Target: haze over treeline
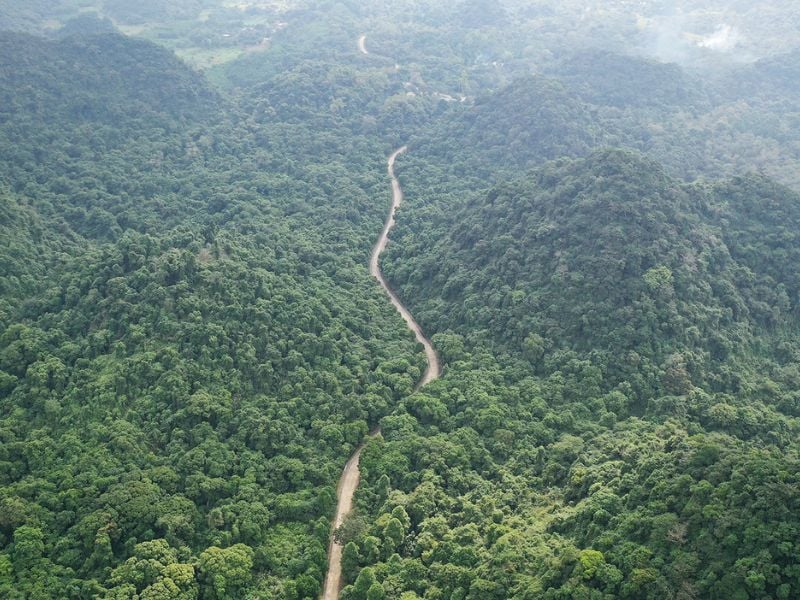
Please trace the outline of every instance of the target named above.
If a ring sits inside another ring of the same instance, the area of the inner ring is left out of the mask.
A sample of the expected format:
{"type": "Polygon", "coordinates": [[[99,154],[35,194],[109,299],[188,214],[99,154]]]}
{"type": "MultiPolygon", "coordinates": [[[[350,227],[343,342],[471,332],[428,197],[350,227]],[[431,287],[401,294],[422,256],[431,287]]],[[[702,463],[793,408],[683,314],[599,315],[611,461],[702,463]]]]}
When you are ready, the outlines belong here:
{"type": "Polygon", "coordinates": [[[800,7],[794,1],[437,1],[173,0],[0,0],[0,597],[12,599],[317,599],[330,567],[340,570],[343,600],[800,598],[800,141],[800,7]],[[386,161],[391,154],[404,198],[377,267],[438,354],[443,376],[419,387],[430,360],[367,267],[371,250],[389,215],[393,192],[386,161]],[[353,510],[333,532],[339,475],[362,447],[353,510]]]}

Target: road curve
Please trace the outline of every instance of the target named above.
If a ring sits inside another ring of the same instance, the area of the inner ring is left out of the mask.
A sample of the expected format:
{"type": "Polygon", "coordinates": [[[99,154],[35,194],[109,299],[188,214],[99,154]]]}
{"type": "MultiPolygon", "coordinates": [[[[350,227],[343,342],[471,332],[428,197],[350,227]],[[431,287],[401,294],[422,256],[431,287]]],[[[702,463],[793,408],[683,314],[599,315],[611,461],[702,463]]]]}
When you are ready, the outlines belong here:
{"type": "Polygon", "coordinates": [[[402,303],[386,281],[379,267],[379,259],[387,244],[389,234],[395,223],[395,212],[403,200],[403,193],[399,182],[394,172],[394,167],[397,157],[406,151],[408,147],[404,146],[392,154],[388,160],[388,172],[391,178],[392,188],[392,205],[382,232],[372,251],[369,264],[370,272],[378,281],[417,339],[424,346],[427,362],[427,367],[423,376],[417,384],[416,390],[439,377],[441,373],[440,361],[430,341],[424,334],[421,328],[410,312],[402,303]]]}
{"type": "Polygon", "coordinates": [[[361,53],[365,55],[368,55],[369,53],[365,45],[366,35],[361,35],[358,40],[358,47],[361,53]]]}
{"type": "MultiPolygon", "coordinates": [[[[399,155],[406,151],[408,147],[404,146],[390,155],[387,163],[392,185],[392,204],[383,229],[371,253],[369,264],[370,273],[376,278],[417,339],[424,346],[428,367],[414,389],[418,389],[439,377],[441,373],[440,361],[431,343],[409,311],[400,301],[386,281],[379,267],[379,259],[387,244],[389,234],[395,223],[395,213],[403,198],[402,189],[394,172],[395,161],[399,155]]],[[[352,508],[353,498],[360,479],[359,461],[364,445],[360,445],[355,451],[345,466],[337,488],[337,506],[332,529],[339,527],[352,508]]],[[[328,554],[328,569],[323,590],[322,600],[337,600],[342,586],[341,569],[342,547],[331,537],[328,554]]],[[[378,429],[370,435],[376,435],[381,431],[378,429]]]]}

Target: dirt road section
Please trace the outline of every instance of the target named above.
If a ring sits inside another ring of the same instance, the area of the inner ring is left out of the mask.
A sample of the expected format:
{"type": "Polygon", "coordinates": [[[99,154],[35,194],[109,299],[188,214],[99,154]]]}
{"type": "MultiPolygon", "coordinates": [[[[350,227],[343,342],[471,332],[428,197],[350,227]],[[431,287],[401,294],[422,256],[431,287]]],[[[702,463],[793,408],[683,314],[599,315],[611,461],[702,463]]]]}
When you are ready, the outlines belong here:
{"type": "Polygon", "coordinates": [[[379,282],[389,297],[392,303],[414,333],[416,338],[424,347],[428,365],[426,371],[417,385],[417,389],[438,378],[441,373],[440,362],[431,342],[424,334],[420,326],[409,311],[402,303],[386,281],[379,267],[379,259],[387,244],[389,234],[395,223],[395,214],[397,209],[403,201],[403,192],[394,171],[394,167],[397,157],[406,151],[408,147],[404,146],[393,153],[388,160],[388,170],[392,184],[392,203],[389,215],[385,223],[383,231],[373,249],[370,259],[370,272],[379,282]]]}
{"type": "MultiPolygon", "coordinates": [[[[403,192],[394,171],[394,167],[397,157],[408,149],[404,146],[393,153],[389,158],[387,164],[392,186],[392,204],[383,229],[371,253],[369,264],[370,272],[378,281],[417,339],[424,347],[428,365],[425,372],[415,388],[417,389],[438,378],[441,373],[440,361],[430,341],[424,334],[421,328],[410,312],[400,301],[388,284],[380,270],[379,259],[387,244],[389,234],[395,223],[395,213],[403,200],[403,192]]],[[[360,476],[359,469],[360,455],[363,449],[363,444],[354,453],[345,466],[337,490],[337,507],[333,525],[334,529],[341,525],[344,519],[352,508],[354,494],[358,486],[360,476]]],[[[328,570],[323,591],[322,600],[337,600],[342,586],[341,567],[342,547],[331,538],[328,555],[328,570]]],[[[380,434],[380,430],[376,430],[372,435],[380,434]]],[[[360,47],[364,39],[363,35],[359,42],[360,47]]]]}
{"type": "MultiPolygon", "coordinates": [[[[341,525],[346,515],[351,511],[354,494],[359,482],[360,476],[358,465],[363,446],[360,446],[351,457],[346,464],[339,482],[337,493],[338,502],[333,525],[334,530],[341,525]]],[[[322,596],[323,600],[337,600],[342,586],[341,575],[341,561],[343,547],[331,537],[328,554],[328,572],[326,577],[322,596]]]]}

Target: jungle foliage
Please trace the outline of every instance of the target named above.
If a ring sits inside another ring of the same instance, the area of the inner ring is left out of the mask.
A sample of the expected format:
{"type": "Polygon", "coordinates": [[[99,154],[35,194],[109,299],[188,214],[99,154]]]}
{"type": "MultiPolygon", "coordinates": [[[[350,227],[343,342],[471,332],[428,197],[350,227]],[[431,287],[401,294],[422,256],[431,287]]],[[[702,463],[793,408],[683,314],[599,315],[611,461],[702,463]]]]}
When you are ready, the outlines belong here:
{"type": "MultiPolygon", "coordinates": [[[[795,269],[800,196],[760,176],[747,176],[720,183],[685,185],[671,178],[656,164],[626,151],[599,151],[582,160],[563,160],[541,167],[441,216],[441,226],[404,222],[384,269],[431,334],[447,365],[445,379],[406,399],[401,410],[382,420],[382,439],[371,443],[362,459],[366,482],[359,505],[372,524],[352,542],[353,564],[369,566],[392,598],[409,591],[426,598],[654,598],[682,597],[791,598],[800,588],[796,574],[798,457],[797,453],[798,291],[795,269]],[[401,537],[388,529],[392,514],[408,513],[401,537]]],[[[347,598],[361,598],[356,577],[347,598]]]]}
{"type": "Polygon", "coordinates": [[[2,38],[2,180],[2,312],[0,316],[0,494],[1,596],[11,598],[228,598],[250,593],[303,597],[316,594],[324,574],[330,515],[341,463],[375,422],[411,389],[423,366],[414,340],[361,267],[389,200],[379,145],[351,139],[345,152],[334,136],[290,140],[280,123],[256,128],[175,58],[157,47],[113,34],[51,42],[10,33],[2,38]]]}
{"type": "MultiPolygon", "coordinates": [[[[628,2],[603,2],[601,14],[576,27],[577,2],[299,2],[255,3],[64,0],[0,4],[0,27],[48,34],[0,33],[0,597],[140,599],[317,598],[323,578],[338,475],[354,448],[366,441],[356,511],[334,535],[344,543],[344,599],[789,598],[800,597],[800,455],[800,381],[798,243],[800,227],[797,54],[789,45],[797,8],[779,1],[761,15],[742,9],[728,15],[742,31],[789,33],[747,40],[748,62],[693,46],[684,66],[660,63],[642,49],[664,18],[656,2],[641,3],[643,24],[631,18],[628,2]],[[367,257],[390,203],[384,156],[408,142],[396,168],[407,195],[383,263],[384,273],[432,339],[446,367],[443,378],[414,393],[425,363],[420,348],[366,270],[367,257]],[[158,42],[208,69],[205,77],[149,41],[123,36],[115,28],[158,42]],[[367,56],[355,44],[367,32],[367,56]]],[[[713,31],[710,13],[684,10],[700,31],[713,31]]]]}

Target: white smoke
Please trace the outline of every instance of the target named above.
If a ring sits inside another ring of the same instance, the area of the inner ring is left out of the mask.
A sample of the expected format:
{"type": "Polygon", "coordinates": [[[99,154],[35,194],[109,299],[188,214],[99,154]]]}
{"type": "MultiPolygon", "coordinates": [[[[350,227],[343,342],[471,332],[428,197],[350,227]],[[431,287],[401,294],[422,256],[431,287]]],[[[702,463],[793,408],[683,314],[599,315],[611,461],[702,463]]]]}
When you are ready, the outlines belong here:
{"type": "Polygon", "coordinates": [[[697,46],[716,51],[728,52],[734,49],[738,44],[740,40],[740,36],[738,31],[734,26],[723,24],[718,27],[713,33],[704,37],[697,41],[697,46]]]}
{"type": "Polygon", "coordinates": [[[672,15],[640,19],[638,25],[643,40],[645,52],[664,62],[672,62],[685,65],[696,64],[708,60],[713,56],[725,55],[726,59],[738,62],[752,60],[751,53],[747,51],[747,39],[736,25],[722,22],[709,32],[708,25],[703,26],[686,14],[680,13],[672,15]],[[696,33],[705,29],[704,33],[696,33]]]}

